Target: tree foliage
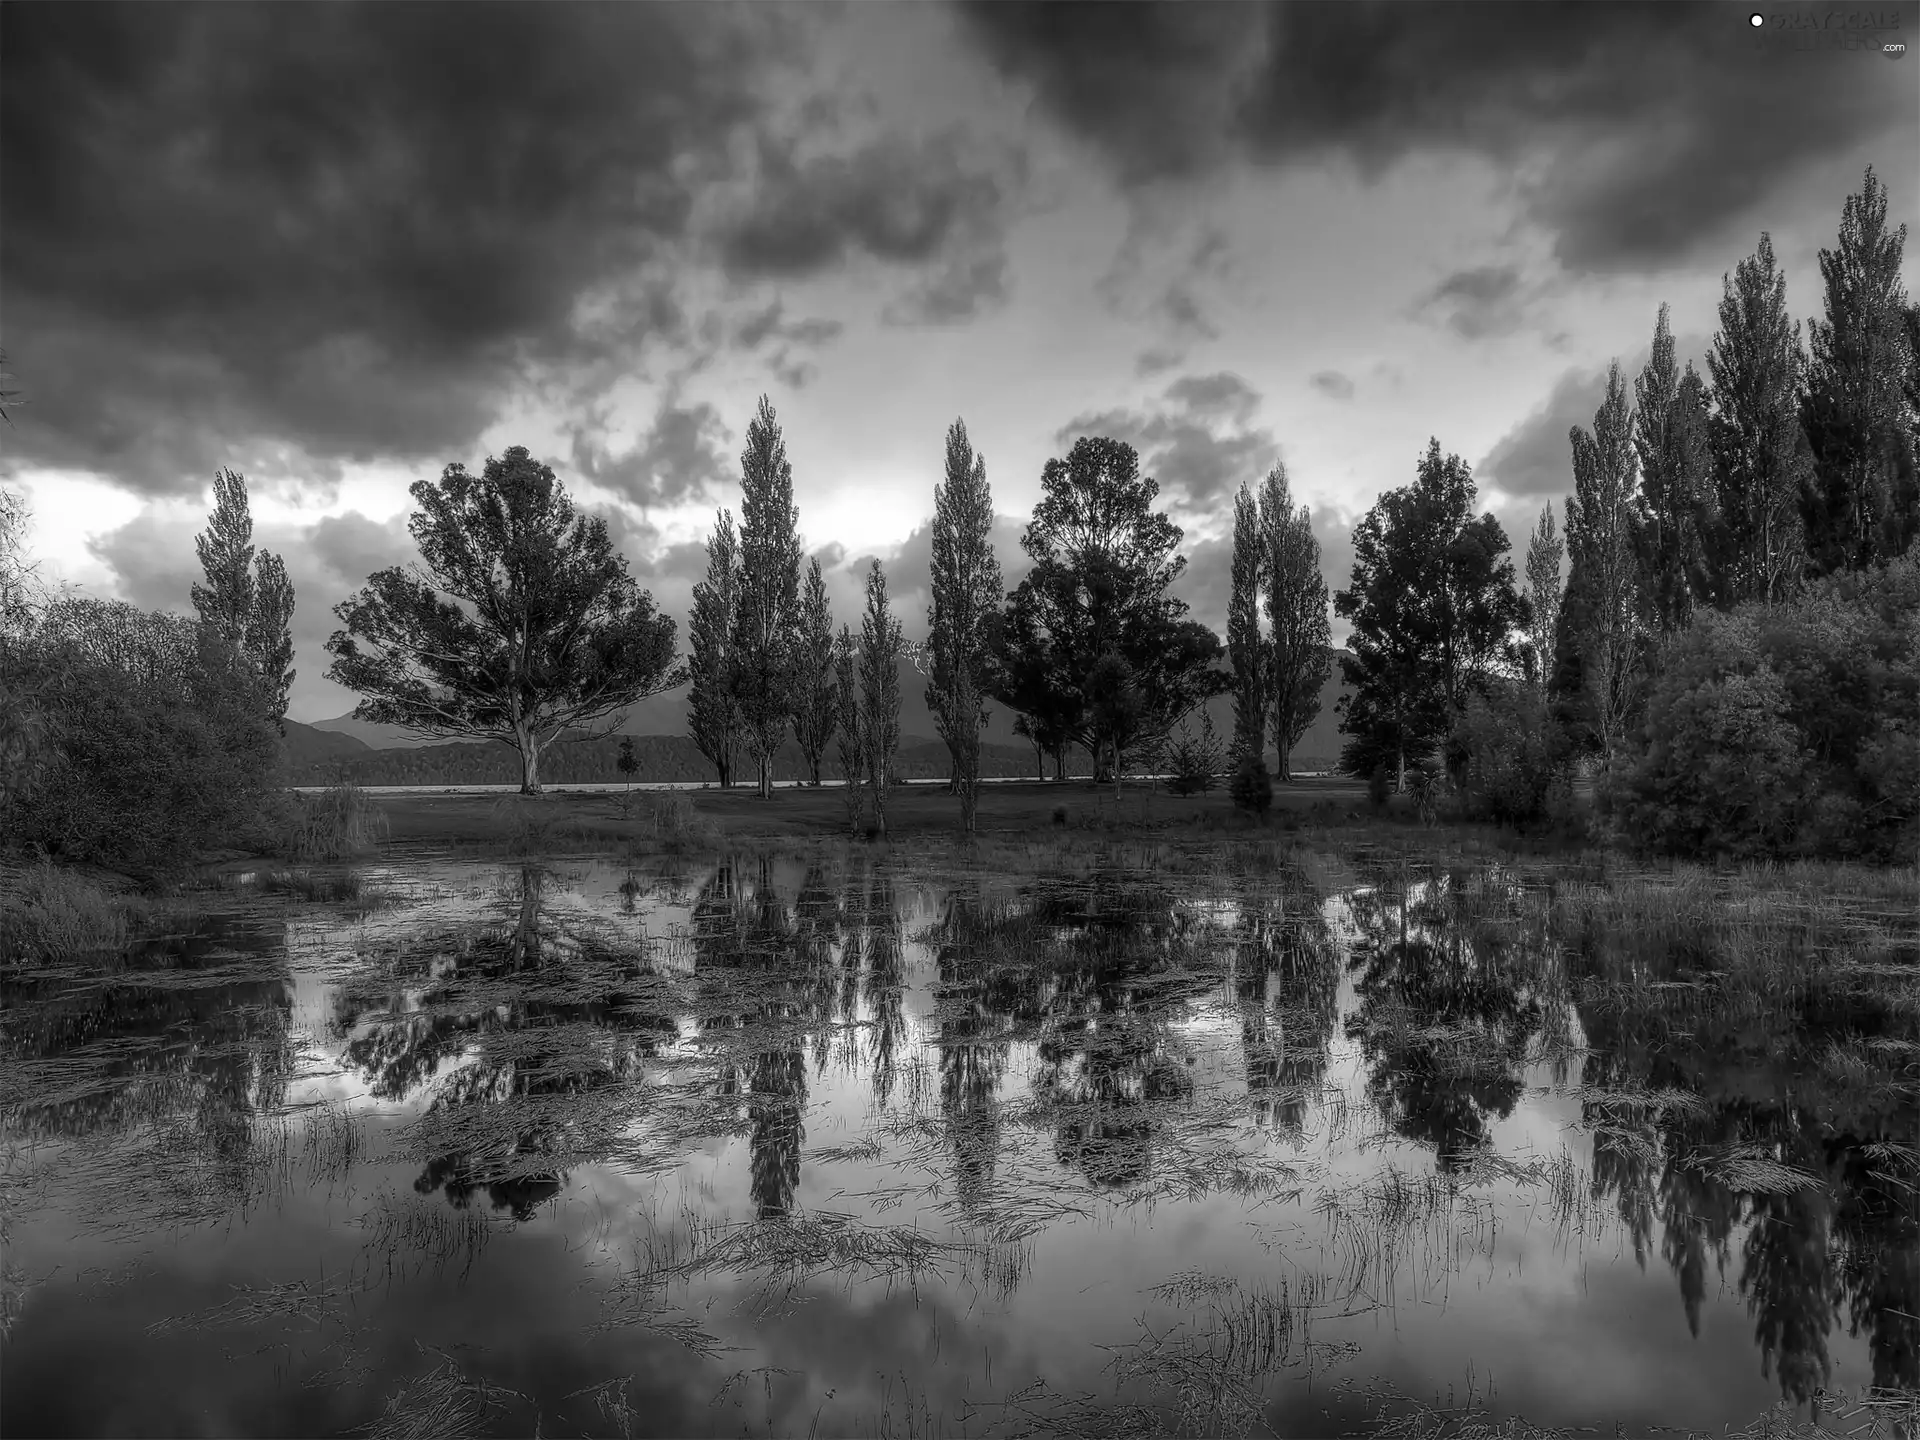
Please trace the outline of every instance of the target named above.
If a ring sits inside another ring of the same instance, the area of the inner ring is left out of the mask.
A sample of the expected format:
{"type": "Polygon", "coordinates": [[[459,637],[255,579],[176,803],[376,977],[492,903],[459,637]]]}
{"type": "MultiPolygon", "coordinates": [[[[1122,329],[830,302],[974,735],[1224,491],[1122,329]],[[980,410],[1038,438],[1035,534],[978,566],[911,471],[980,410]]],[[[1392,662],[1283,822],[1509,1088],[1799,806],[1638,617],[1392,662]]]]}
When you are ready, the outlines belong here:
{"type": "Polygon", "coordinates": [[[1648,848],[1676,855],[1769,858],[1812,856],[1881,859],[1912,855],[1920,834],[1920,565],[1911,554],[1886,565],[1822,576],[1793,602],[1772,606],[1753,600],[1725,615],[1709,614],[1674,642],[1649,704],[1646,749],[1619,789],[1618,810],[1623,832],[1648,848]]]}
{"type": "Polygon", "coordinates": [[[749,423],[742,463],[743,502],[739,537],[741,576],[731,672],[746,748],[756,765],[761,798],[770,797],[772,760],[783,742],[791,714],[801,555],[790,465],[773,407],[763,394],[756,417],[749,423]]]}
{"type": "Polygon", "coordinates": [[[976,826],[979,775],[980,731],[986,720],[985,702],[993,683],[993,650],[1003,593],[1001,572],[989,539],[993,515],[984,457],[974,454],[963,423],[957,419],[947,434],[945,481],[936,486],[932,537],[931,602],[928,613],[931,671],[925,697],[953,757],[953,773],[961,804],[961,828],[970,834],[976,826]]]}
{"type": "Polygon", "coordinates": [[[878,559],[872,560],[866,582],[867,600],[859,652],[860,728],[865,744],[863,757],[880,834],[886,831],[887,793],[900,734],[900,700],[898,660],[903,650],[901,627],[890,611],[885,574],[878,559]]]}
{"type": "Polygon", "coordinates": [[[1261,577],[1270,627],[1266,663],[1278,764],[1275,773],[1283,783],[1292,781],[1289,755],[1320,713],[1322,692],[1332,669],[1327,588],[1320,569],[1318,548],[1307,507],[1293,508],[1285,466],[1276,463],[1263,484],[1260,503],[1263,562],[1261,577]]]}
{"type": "Polygon", "coordinates": [[[1236,495],[1230,582],[1227,649],[1234,678],[1234,725],[1231,748],[1236,765],[1243,756],[1264,756],[1266,719],[1270,692],[1269,679],[1270,655],[1261,628],[1261,591],[1266,552],[1261,531],[1259,506],[1251,487],[1243,483],[1236,495]]]}
{"type": "Polygon", "coordinates": [[[1482,690],[1471,693],[1450,737],[1451,748],[1463,758],[1462,808],[1467,817],[1505,824],[1524,824],[1545,818],[1557,787],[1563,794],[1567,787],[1566,745],[1561,729],[1553,723],[1544,695],[1537,686],[1520,684],[1507,677],[1493,676],[1482,690]]]}
{"type": "Polygon", "coordinates": [[[1666,304],[1659,309],[1650,359],[1635,383],[1634,444],[1641,480],[1634,499],[1633,540],[1648,623],[1656,635],[1667,636],[1686,628],[1691,621],[1695,598],[1709,593],[1701,528],[1711,514],[1712,460],[1706,387],[1689,361],[1683,376],[1677,369],[1666,304]]]}
{"type": "Polygon", "coordinates": [[[190,595],[199,617],[254,666],[261,681],[263,710],[283,735],[287,700],[294,677],[290,624],[295,598],[282,558],[269,552],[255,553],[245,477],[223,468],[214,479],[215,506],[205,531],[196,537],[196,549],[207,583],[192,585],[190,595]]]}
{"type": "Polygon", "coordinates": [[[1837,249],[1820,251],[1826,318],[1809,323],[1812,357],[1801,415],[1810,444],[1813,470],[1802,501],[1809,555],[1815,573],[1862,566],[1905,553],[1920,525],[1920,491],[1916,487],[1915,437],[1904,392],[1915,366],[1908,333],[1908,306],[1900,275],[1907,226],[1887,229],[1887,193],[1869,166],[1861,191],[1845,201],[1837,249]]]}
{"type": "Polygon", "coordinates": [[[674,619],[656,614],[651,596],[637,589],[600,519],[580,516],[549,468],[533,460],[524,447],[513,447],[473,477],[459,464],[449,465],[438,482],[418,481],[409,490],[419,508],[408,520],[422,567],[384,569],[334,611],[344,625],[326,644],[335,659],[328,677],[363,694],[353,716],[430,735],[498,739],[522,756],[522,792],[539,793],[538,755],[561,733],[591,724],[687,679],[684,668],[674,669],[674,619]]]}
{"type": "Polygon", "coordinates": [[[868,739],[859,669],[860,643],[844,623],[835,639],[833,659],[838,754],[844,780],[849,829],[857,833],[866,789],[865,776],[868,739]]]}
{"type": "Polygon", "coordinates": [[[1061,730],[1118,769],[1127,750],[1156,740],[1196,704],[1231,687],[1232,679],[1219,667],[1221,644],[1208,628],[1183,620],[1186,604],[1164,593],[1186,564],[1175,552],[1183,532],[1153,506],[1158,483],[1141,475],[1133,447],[1105,437],[1082,437],[1064,460],[1049,460],[1042,473],[1043,496],[1021,541],[1034,567],[1009,599],[1004,619],[997,697],[1053,735],[1061,730]],[[1104,700],[1096,706],[1088,685],[1100,665],[1104,700]],[[1142,704],[1122,703],[1137,692],[1142,704]]]}
{"type": "Polygon", "coordinates": [[[1431,441],[1412,485],[1384,493],[1355,528],[1352,585],[1335,596],[1336,613],[1354,623],[1347,656],[1342,657],[1343,674],[1352,693],[1344,699],[1342,770],[1369,776],[1383,763],[1392,769],[1396,784],[1404,785],[1407,765],[1424,760],[1448,732],[1469,691],[1503,663],[1518,665],[1512,633],[1529,619],[1525,603],[1516,591],[1507,538],[1492,515],[1471,516],[1476,493],[1469,468],[1457,455],[1442,456],[1437,439],[1431,441]]]}
{"type": "Polygon", "coordinates": [[[1797,324],[1789,320],[1785,302],[1785,276],[1777,269],[1769,235],[1763,233],[1754,256],[1740,262],[1732,278],[1724,277],[1719,329],[1707,358],[1714,409],[1709,431],[1714,469],[1714,510],[1703,530],[1703,548],[1713,601],[1724,609],[1751,599],[1775,604],[1793,594],[1807,560],[1800,497],[1813,483],[1813,456],[1800,422],[1798,401],[1805,362],[1797,324]]]}
{"type": "Polygon", "coordinates": [[[1530,680],[1543,691],[1552,665],[1554,640],[1563,593],[1562,572],[1565,544],[1556,528],[1551,501],[1549,499],[1532,535],[1525,564],[1526,588],[1525,596],[1529,608],[1527,670],[1530,680]]]}
{"type": "Polygon", "coordinates": [[[792,729],[807,764],[812,787],[821,784],[821,762],[837,722],[833,675],[833,635],[831,611],[818,558],[811,560],[794,636],[793,699],[792,729]]]}
{"type": "Polygon", "coordinates": [[[708,565],[705,580],[694,587],[689,629],[689,734],[700,751],[715,767],[721,788],[732,788],[734,762],[739,748],[741,720],[732,677],[734,638],[741,580],[738,544],[732,514],[724,509],[718,513],[712,535],[707,542],[708,565]]]}

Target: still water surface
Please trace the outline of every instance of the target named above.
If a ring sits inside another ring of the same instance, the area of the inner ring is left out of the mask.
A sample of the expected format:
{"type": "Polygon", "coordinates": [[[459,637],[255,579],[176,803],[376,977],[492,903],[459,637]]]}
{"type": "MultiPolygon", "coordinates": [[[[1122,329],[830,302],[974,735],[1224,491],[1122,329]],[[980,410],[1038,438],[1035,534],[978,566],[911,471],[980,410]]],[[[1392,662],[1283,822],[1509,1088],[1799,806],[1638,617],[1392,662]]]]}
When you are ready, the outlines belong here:
{"type": "Polygon", "coordinates": [[[511,1434],[1362,1434],[1384,1413],[1473,1399],[1541,1425],[1721,1428],[1827,1388],[1920,1384],[1920,1246],[1915,1243],[1913,1009],[1803,1016],[1804,1026],[1886,1042],[1843,1081],[1806,1074],[1821,1037],[1699,1004],[1700,979],[1672,971],[1603,984],[1540,934],[1543,880],[1486,868],[1437,874],[1327,857],[1300,871],[1195,878],[1133,868],[998,877],[850,852],[628,868],[609,862],[485,863],[418,857],[363,869],[360,900],[297,903],[236,889],[194,935],[156,943],[126,967],[17,972],[4,982],[8,1338],[0,1362],[0,1430],[10,1435],[511,1434]]]}

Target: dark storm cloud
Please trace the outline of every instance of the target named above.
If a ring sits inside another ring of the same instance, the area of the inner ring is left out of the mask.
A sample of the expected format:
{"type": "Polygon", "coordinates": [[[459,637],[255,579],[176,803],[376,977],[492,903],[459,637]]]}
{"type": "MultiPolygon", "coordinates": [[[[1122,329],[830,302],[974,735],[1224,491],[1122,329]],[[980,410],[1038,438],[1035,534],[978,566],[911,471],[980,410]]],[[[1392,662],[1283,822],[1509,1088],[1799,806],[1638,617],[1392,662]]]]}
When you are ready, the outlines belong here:
{"type": "Polygon", "coordinates": [[[1336,370],[1322,370],[1309,377],[1309,385],[1319,392],[1337,400],[1351,400],[1355,393],[1355,384],[1348,376],[1336,370]]]}
{"type": "Polygon", "coordinates": [[[917,138],[889,134],[846,155],[827,155],[796,162],[789,147],[762,135],[757,176],[746,209],[721,223],[722,260],[730,274],[800,279],[840,265],[854,252],[896,264],[917,264],[944,258],[960,246],[997,247],[1004,207],[1019,159],[997,156],[999,163],[983,165],[955,132],[917,138]]]}
{"type": "Polygon", "coordinates": [[[1413,308],[1416,316],[1443,314],[1446,326],[1460,337],[1469,340],[1512,334],[1524,318],[1519,294],[1520,280],[1516,267],[1509,265],[1475,267],[1453,273],[1417,301],[1413,308]]]}
{"type": "MultiPolygon", "coordinates": [[[[1551,496],[1572,491],[1571,426],[1592,427],[1595,413],[1605,397],[1608,369],[1605,364],[1595,367],[1577,367],[1561,373],[1544,401],[1496,442],[1473,470],[1483,491],[1490,484],[1512,497],[1551,496]]],[[[1676,337],[1676,362],[1683,372],[1689,360],[1705,378],[1703,358],[1710,342],[1699,336],[1676,337]]],[[[1629,405],[1633,403],[1633,386],[1651,356],[1651,342],[1620,358],[1623,379],[1628,388],[1629,405]]]]}
{"type": "Polygon", "coordinates": [[[630,449],[616,456],[609,453],[584,424],[573,428],[571,436],[571,466],[580,476],[617,493],[623,499],[643,507],[677,504],[707,496],[730,479],[729,445],[732,435],[716,408],[705,401],[682,407],[671,396],[660,403],[649,428],[630,449]]]}
{"type": "MultiPolygon", "coordinates": [[[[987,55],[1005,74],[1030,81],[1042,106],[1070,131],[1097,148],[1126,184],[1205,175],[1243,155],[1272,165],[1342,155],[1373,177],[1411,153],[1453,148],[1510,165],[1541,144],[1547,161],[1515,184],[1524,210],[1556,236],[1558,259],[1573,271],[1607,272],[1686,259],[1700,245],[1721,245],[1776,188],[1857,141],[1889,136],[1884,169],[1906,174],[1914,159],[1910,72],[1866,53],[1796,51],[1747,26],[1747,11],[1712,0],[1411,4],[1390,0],[1298,0],[1285,4],[1004,5],[996,0],[961,0],[960,9],[987,55]]],[[[1909,1],[1870,9],[1899,15],[1899,34],[1912,35],[1920,8],[1909,1]]]]}
{"type": "Polygon", "coordinates": [[[9,5],[0,10],[5,72],[0,92],[9,348],[35,395],[34,423],[10,438],[14,461],[96,468],[137,489],[175,494],[202,484],[214,464],[281,441],[318,457],[441,460],[468,448],[520,368],[629,351],[648,335],[678,343],[686,324],[662,271],[686,233],[696,190],[721,170],[729,133],[761,117],[760,77],[803,39],[794,12],[730,7],[421,5],[9,5]],[[575,316],[583,296],[605,301],[591,322],[575,316]]]}
{"type": "Polygon", "coordinates": [[[1106,436],[1132,445],[1140,454],[1141,470],[1159,481],[1161,503],[1191,519],[1217,521],[1230,512],[1233,493],[1243,481],[1256,485],[1279,456],[1280,448],[1270,429],[1247,428],[1258,403],[1258,395],[1237,375],[1222,373],[1177,380],[1163,395],[1173,409],[1119,409],[1078,415],[1054,435],[1063,455],[1083,435],[1106,436]]]}

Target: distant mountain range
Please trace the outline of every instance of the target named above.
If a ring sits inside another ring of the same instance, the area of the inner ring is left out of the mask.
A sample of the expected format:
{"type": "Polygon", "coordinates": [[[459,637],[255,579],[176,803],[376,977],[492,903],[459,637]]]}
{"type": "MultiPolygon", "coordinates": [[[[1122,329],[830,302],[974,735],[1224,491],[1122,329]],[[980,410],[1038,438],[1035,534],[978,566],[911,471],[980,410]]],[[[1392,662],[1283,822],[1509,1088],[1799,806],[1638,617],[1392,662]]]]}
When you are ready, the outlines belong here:
{"type": "MultiPolygon", "coordinates": [[[[395,727],[358,721],[346,715],[309,724],[287,721],[286,750],[293,784],[327,784],[344,777],[361,784],[507,784],[519,780],[519,757],[502,742],[422,739],[395,727]]],[[[618,782],[622,777],[615,766],[620,736],[636,737],[637,781],[713,781],[714,769],[686,735],[687,695],[684,688],[631,706],[613,734],[593,741],[559,741],[542,757],[542,777],[555,783],[618,782]]],[[[924,696],[926,678],[901,661],[901,767],[910,779],[947,775],[948,755],[924,696]]],[[[982,773],[1000,777],[1038,774],[1033,745],[1013,732],[1014,712],[991,702],[982,741],[982,773]]],[[[1296,769],[1331,769],[1343,744],[1334,703],[1346,690],[1336,663],[1317,720],[1293,751],[1296,769]]],[[[1232,732],[1232,698],[1223,695],[1208,703],[1207,711],[1223,749],[1232,732]]],[[[790,740],[775,765],[776,778],[800,778],[804,759],[790,740]]],[[[1076,746],[1069,769],[1085,774],[1089,761],[1076,746]]],[[[826,769],[840,779],[830,748],[826,769]]]]}

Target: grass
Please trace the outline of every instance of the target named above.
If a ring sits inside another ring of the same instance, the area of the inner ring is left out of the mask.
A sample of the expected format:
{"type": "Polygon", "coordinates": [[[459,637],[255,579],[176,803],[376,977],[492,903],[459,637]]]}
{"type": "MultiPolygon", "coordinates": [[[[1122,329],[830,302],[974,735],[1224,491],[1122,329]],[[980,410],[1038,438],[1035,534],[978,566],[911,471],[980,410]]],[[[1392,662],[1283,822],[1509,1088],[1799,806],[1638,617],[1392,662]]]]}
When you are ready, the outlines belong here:
{"type": "Polygon", "coordinates": [[[282,838],[281,851],[288,858],[301,861],[342,859],[366,853],[389,832],[388,823],[368,791],[346,783],[313,795],[291,795],[292,811],[288,829],[282,838]]]}
{"type": "Polygon", "coordinates": [[[139,925],[151,917],[152,905],[138,897],[116,893],[77,873],[44,862],[4,873],[4,894],[0,896],[0,963],[72,961],[100,953],[123,951],[139,925]]]}

